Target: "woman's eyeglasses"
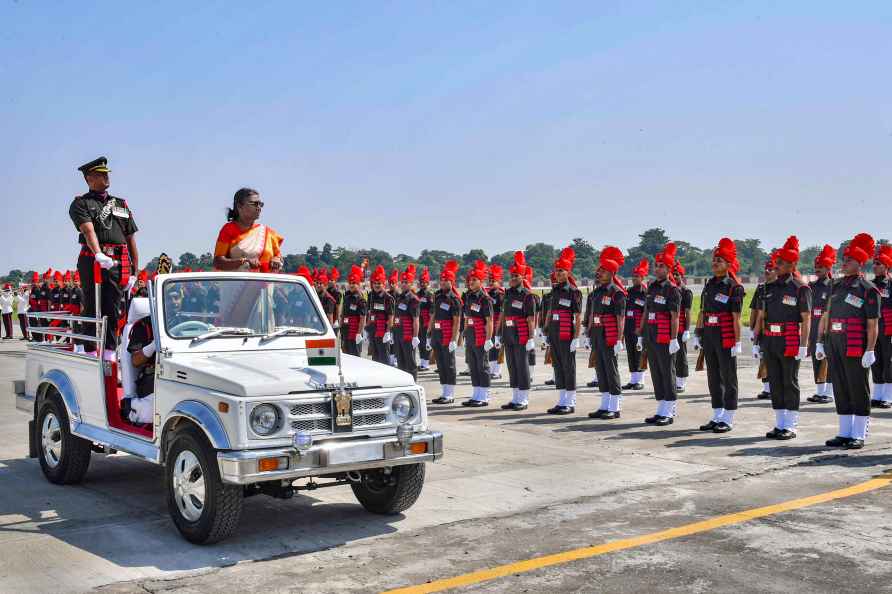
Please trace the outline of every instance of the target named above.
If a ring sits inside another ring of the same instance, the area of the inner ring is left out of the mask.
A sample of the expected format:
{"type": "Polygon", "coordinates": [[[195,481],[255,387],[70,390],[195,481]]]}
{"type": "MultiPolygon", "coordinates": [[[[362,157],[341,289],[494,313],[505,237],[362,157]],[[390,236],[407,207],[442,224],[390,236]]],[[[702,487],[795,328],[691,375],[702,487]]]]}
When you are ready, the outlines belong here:
{"type": "Polygon", "coordinates": [[[263,208],[264,206],[264,202],[260,201],[246,201],[245,204],[252,207],[257,208],[263,208]]]}

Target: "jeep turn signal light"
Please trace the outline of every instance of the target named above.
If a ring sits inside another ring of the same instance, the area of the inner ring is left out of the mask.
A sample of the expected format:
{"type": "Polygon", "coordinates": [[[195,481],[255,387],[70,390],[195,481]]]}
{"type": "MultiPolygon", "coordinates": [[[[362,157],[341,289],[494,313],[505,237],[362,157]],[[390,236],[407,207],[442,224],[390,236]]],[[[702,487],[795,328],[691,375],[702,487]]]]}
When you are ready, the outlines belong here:
{"type": "Polygon", "coordinates": [[[417,442],[411,444],[409,448],[412,454],[423,454],[427,452],[427,442],[417,442]]]}
{"type": "Polygon", "coordinates": [[[284,470],[288,468],[288,457],[273,457],[269,458],[262,458],[258,460],[258,470],[261,472],[266,472],[280,470],[284,470]]]}

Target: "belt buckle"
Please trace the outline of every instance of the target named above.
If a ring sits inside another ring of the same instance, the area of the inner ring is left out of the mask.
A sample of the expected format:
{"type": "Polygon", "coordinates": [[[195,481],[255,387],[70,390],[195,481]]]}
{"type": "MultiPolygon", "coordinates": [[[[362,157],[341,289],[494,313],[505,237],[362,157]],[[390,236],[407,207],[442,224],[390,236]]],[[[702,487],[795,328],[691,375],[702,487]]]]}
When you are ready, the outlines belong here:
{"type": "Polygon", "coordinates": [[[600,316],[593,316],[592,321],[592,323],[596,325],[600,325],[601,324],[601,320],[600,316]]]}
{"type": "Polygon", "coordinates": [[[782,331],[782,326],[779,324],[770,324],[769,327],[770,332],[777,334],[781,333],[782,331]]]}
{"type": "Polygon", "coordinates": [[[441,324],[439,322],[435,322],[434,325],[434,329],[441,329],[441,324]]]}
{"type": "Polygon", "coordinates": [[[831,331],[834,332],[842,332],[843,330],[843,323],[841,322],[832,322],[831,325],[831,331]]]}
{"type": "Polygon", "coordinates": [[[718,316],[708,316],[708,323],[711,324],[718,324],[719,320],[718,321],[718,316]]]}
{"type": "Polygon", "coordinates": [[[506,326],[511,327],[515,326],[514,325],[514,321],[513,320],[507,319],[505,322],[506,326]]]}

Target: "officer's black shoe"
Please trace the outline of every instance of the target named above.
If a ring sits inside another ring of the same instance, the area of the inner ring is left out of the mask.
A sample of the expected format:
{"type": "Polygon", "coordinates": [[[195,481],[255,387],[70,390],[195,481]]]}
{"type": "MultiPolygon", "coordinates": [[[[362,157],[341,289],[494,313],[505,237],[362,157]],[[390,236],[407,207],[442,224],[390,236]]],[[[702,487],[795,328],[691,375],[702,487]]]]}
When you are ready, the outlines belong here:
{"type": "Polygon", "coordinates": [[[598,384],[597,380],[592,380],[585,385],[588,387],[598,387],[599,384],[598,384]]]}
{"type": "Polygon", "coordinates": [[[844,446],[846,450],[847,449],[862,449],[865,445],[863,440],[859,439],[852,439],[844,446]]]}
{"type": "Polygon", "coordinates": [[[621,417],[621,413],[618,411],[608,411],[603,415],[602,415],[601,419],[606,420],[610,420],[617,419],[621,417]]]}
{"type": "Polygon", "coordinates": [[[715,422],[714,420],[710,420],[709,422],[705,424],[700,426],[699,429],[701,431],[711,431],[715,429],[718,425],[719,423],[715,422]]]}
{"type": "Polygon", "coordinates": [[[489,405],[489,403],[485,401],[481,401],[472,399],[469,399],[462,402],[462,406],[471,407],[485,407],[489,405]]]}
{"type": "Polygon", "coordinates": [[[659,415],[655,415],[651,417],[645,418],[644,422],[650,424],[656,424],[658,420],[665,418],[659,415]]]}
{"type": "Polygon", "coordinates": [[[834,400],[830,396],[822,395],[814,395],[807,398],[808,402],[823,404],[830,403],[834,400]]]}
{"type": "Polygon", "coordinates": [[[548,414],[563,415],[571,414],[575,412],[575,407],[563,406],[559,405],[547,410],[548,414]]]}
{"type": "Polygon", "coordinates": [[[589,418],[598,419],[602,418],[604,414],[605,414],[609,411],[603,409],[599,409],[599,410],[589,413],[588,416],[589,418]]]}
{"type": "Polygon", "coordinates": [[[886,401],[879,401],[879,402],[876,406],[877,408],[886,409],[892,408],[892,402],[886,401]]]}
{"type": "Polygon", "coordinates": [[[660,426],[665,426],[670,425],[674,423],[674,418],[670,417],[661,417],[655,421],[653,425],[660,426]]]}
{"type": "Polygon", "coordinates": [[[837,436],[833,438],[826,441],[825,444],[828,447],[845,447],[853,439],[849,437],[845,437],[837,436]]]}
{"type": "Polygon", "coordinates": [[[452,404],[455,402],[453,398],[449,398],[443,397],[442,396],[432,400],[432,404],[444,405],[447,404],[452,404]]]}
{"type": "Polygon", "coordinates": [[[773,439],[777,439],[779,435],[783,432],[783,430],[776,427],[770,431],[766,433],[766,438],[773,439]]]}
{"type": "Polygon", "coordinates": [[[759,399],[770,399],[772,395],[768,392],[764,392],[764,391],[757,395],[758,400],[759,399]]]}
{"type": "Polygon", "coordinates": [[[775,439],[782,440],[790,440],[796,438],[797,436],[796,432],[789,429],[783,429],[778,435],[775,439]]]}
{"type": "Polygon", "coordinates": [[[130,423],[129,415],[132,409],[131,406],[131,398],[128,397],[121,400],[120,409],[120,416],[123,421],[130,423]]]}
{"type": "Polygon", "coordinates": [[[490,374],[490,379],[493,380],[499,380],[503,377],[499,374],[490,374]]]}
{"type": "Polygon", "coordinates": [[[470,376],[471,374],[470,370],[466,370],[458,373],[461,376],[470,376]]]}
{"type": "Polygon", "coordinates": [[[544,383],[544,385],[555,385],[555,380],[551,379],[550,380],[546,380],[544,383]]]}
{"type": "Polygon", "coordinates": [[[631,383],[631,382],[622,386],[623,391],[624,390],[642,390],[644,389],[644,385],[640,383],[631,383]]]}
{"type": "Polygon", "coordinates": [[[683,387],[676,387],[676,393],[683,393],[685,392],[685,388],[683,387]]]}
{"type": "Polygon", "coordinates": [[[724,422],[719,422],[713,430],[714,433],[726,433],[732,431],[732,426],[724,422]]]}
{"type": "Polygon", "coordinates": [[[519,411],[526,410],[529,406],[525,404],[518,404],[513,402],[509,402],[509,403],[501,405],[501,409],[506,410],[519,411]]]}

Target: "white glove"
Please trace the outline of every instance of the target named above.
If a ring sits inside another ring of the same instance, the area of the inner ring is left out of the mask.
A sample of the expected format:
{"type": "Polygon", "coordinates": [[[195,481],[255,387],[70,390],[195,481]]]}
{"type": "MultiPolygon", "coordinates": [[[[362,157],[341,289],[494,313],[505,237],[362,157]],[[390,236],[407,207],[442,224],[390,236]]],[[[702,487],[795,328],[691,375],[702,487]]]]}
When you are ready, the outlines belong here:
{"type": "Polygon", "coordinates": [[[736,357],[742,354],[742,343],[740,342],[736,342],[734,346],[731,349],[731,357],[736,357]]]}
{"type": "Polygon", "coordinates": [[[454,352],[457,348],[457,343],[454,341],[450,341],[448,345],[448,348],[449,352],[454,352]]]}
{"type": "Polygon", "coordinates": [[[106,270],[111,268],[116,264],[115,260],[101,252],[95,253],[95,259],[99,264],[101,268],[106,270]]]}
{"type": "Polygon", "coordinates": [[[551,346],[549,344],[548,338],[547,337],[543,335],[542,338],[542,342],[543,346],[547,347],[551,346]]]}
{"type": "Polygon", "coordinates": [[[340,325],[339,320],[335,320],[333,324],[333,328],[338,329],[340,325]]]}
{"type": "Polygon", "coordinates": [[[624,343],[620,340],[615,344],[613,348],[615,355],[619,356],[618,355],[625,350],[624,343]]]}
{"type": "Polygon", "coordinates": [[[753,358],[755,359],[759,359],[761,358],[760,347],[758,344],[754,344],[753,347],[752,354],[753,352],[753,358]]]}
{"type": "Polygon", "coordinates": [[[392,333],[388,331],[389,332],[385,332],[382,338],[382,341],[387,344],[391,343],[393,342],[393,338],[392,333]]]}
{"type": "Polygon", "coordinates": [[[124,291],[125,294],[129,294],[132,290],[135,285],[136,285],[137,281],[138,280],[136,276],[131,275],[128,280],[126,287],[124,291]]]}
{"type": "Polygon", "coordinates": [[[797,360],[803,360],[807,358],[807,347],[799,347],[798,353],[797,354],[794,358],[797,360]]]}
{"type": "Polygon", "coordinates": [[[690,340],[690,345],[695,352],[701,348],[700,339],[695,334],[690,340]]]}
{"type": "Polygon", "coordinates": [[[425,343],[425,350],[430,352],[431,348],[430,338],[426,338],[425,343]]]}
{"type": "Polygon", "coordinates": [[[531,337],[526,343],[526,351],[533,351],[535,348],[535,340],[531,337]]]}
{"type": "Polygon", "coordinates": [[[418,347],[420,343],[420,339],[417,336],[412,338],[411,343],[413,348],[417,348],[418,347]]]}
{"type": "Polygon", "coordinates": [[[862,367],[866,369],[871,367],[876,361],[875,352],[871,350],[865,352],[862,358],[862,367]]]}
{"type": "Polygon", "coordinates": [[[357,333],[355,337],[355,342],[357,345],[362,343],[364,340],[364,335],[359,333],[357,333]]]}
{"type": "Polygon", "coordinates": [[[363,330],[361,334],[361,338],[362,336],[361,342],[369,341],[368,340],[368,332],[365,330],[363,330]]]}
{"type": "Polygon", "coordinates": [[[685,330],[682,334],[682,336],[681,340],[686,343],[690,340],[691,336],[689,331],[685,330]]]}
{"type": "Polygon", "coordinates": [[[494,345],[493,346],[493,342],[489,339],[487,339],[484,343],[483,348],[486,352],[492,349],[494,345]]]}
{"type": "Polygon", "coordinates": [[[815,352],[815,359],[819,361],[826,359],[826,355],[823,343],[818,342],[820,343],[816,343],[815,352]]]}
{"type": "Polygon", "coordinates": [[[151,342],[145,346],[142,350],[142,354],[147,358],[151,358],[155,354],[156,350],[155,343],[151,342]]]}
{"type": "Polygon", "coordinates": [[[543,332],[542,334],[541,328],[537,327],[536,327],[534,331],[534,338],[542,340],[544,337],[543,332]]]}
{"type": "Polygon", "coordinates": [[[583,344],[583,348],[587,349],[591,349],[592,343],[590,337],[586,337],[582,340],[583,344]]]}
{"type": "Polygon", "coordinates": [[[494,347],[497,349],[501,349],[501,340],[499,336],[495,336],[493,340],[494,347]]]}
{"type": "Polygon", "coordinates": [[[670,355],[673,354],[677,353],[680,349],[680,345],[677,339],[672,339],[669,344],[668,350],[670,355]]]}
{"type": "Polygon", "coordinates": [[[580,340],[577,338],[575,338],[571,340],[569,347],[570,352],[574,352],[579,348],[580,340]]]}
{"type": "Polygon", "coordinates": [[[640,352],[644,350],[644,342],[643,337],[638,337],[637,339],[636,346],[636,350],[640,352]]]}

